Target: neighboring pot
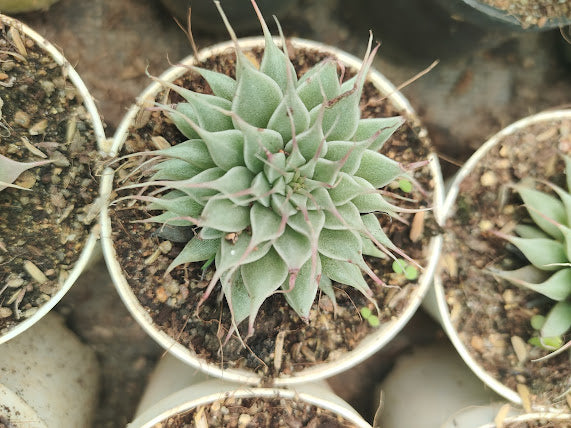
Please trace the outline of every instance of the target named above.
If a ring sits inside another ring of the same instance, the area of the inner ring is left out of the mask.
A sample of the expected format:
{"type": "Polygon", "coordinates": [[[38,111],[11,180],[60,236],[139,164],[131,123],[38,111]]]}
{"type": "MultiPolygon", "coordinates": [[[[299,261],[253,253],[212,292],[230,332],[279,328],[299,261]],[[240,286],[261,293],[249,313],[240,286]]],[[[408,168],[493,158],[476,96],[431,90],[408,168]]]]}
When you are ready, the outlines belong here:
{"type": "MultiPolygon", "coordinates": [[[[226,34],[226,29],[220,19],[220,16],[214,2],[207,0],[192,1],[184,0],[161,0],[164,6],[182,22],[186,23],[188,15],[189,8],[192,8],[191,18],[192,22],[192,27],[206,32],[226,34]]],[[[236,31],[248,31],[259,28],[259,22],[248,7],[247,2],[240,2],[233,1],[222,3],[226,14],[229,20],[233,25],[236,31]]],[[[256,0],[260,9],[266,16],[270,16],[274,15],[281,19],[287,14],[287,10],[293,6],[297,0],[256,0]]]]}
{"type": "MultiPolygon", "coordinates": [[[[472,373],[455,351],[453,347],[447,342],[415,348],[412,353],[403,355],[398,358],[394,367],[378,386],[382,399],[382,408],[375,420],[381,428],[413,427],[418,428],[428,428],[439,427],[446,421],[448,416],[469,405],[480,406],[500,399],[493,392],[486,388],[485,384],[472,373]]],[[[469,425],[457,425],[462,428],[469,425]]]]}
{"type": "MultiPolygon", "coordinates": [[[[482,242],[486,242],[487,247],[492,246],[481,235],[480,227],[487,231],[489,226],[482,223],[472,227],[477,228],[478,233],[462,240],[453,235],[454,217],[458,210],[468,216],[466,206],[459,208],[457,198],[464,195],[471,196],[469,192],[462,193],[461,186],[491,188],[490,192],[496,192],[496,197],[492,201],[488,198],[485,202],[478,200],[480,204],[497,204],[498,194],[504,194],[493,189],[510,184],[499,178],[499,182],[494,184],[491,175],[484,173],[490,169],[477,170],[479,175],[470,176],[479,166],[488,153],[497,148],[507,155],[514,151],[515,147],[501,145],[504,139],[531,126],[542,124],[571,123],[571,110],[554,110],[528,117],[512,124],[495,135],[476,151],[455,176],[452,182],[444,204],[440,221],[446,232],[443,238],[443,248],[440,265],[434,280],[435,288],[427,295],[426,305],[429,312],[438,318],[460,355],[478,377],[492,389],[505,398],[516,404],[522,404],[522,399],[515,387],[508,387],[484,368],[482,358],[478,357],[475,349],[510,349],[509,357],[506,361],[516,361],[511,368],[512,376],[510,382],[520,384],[523,375],[527,373],[523,368],[525,364],[541,365],[546,368],[542,373],[546,376],[549,372],[548,365],[558,358],[562,361],[560,366],[568,371],[568,360],[564,353],[552,359],[540,362],[529,361],[548,353],[547,351],[539,352],[539,348],[524,344],[528,337],[517,340],[524,345],[524,349],[535,354],[522,361],[513,350],[513,338],[504,337],[504,342],[498,344],[497,339],[493,332],[487,337],[474,337],[462,340],[456,327],[458,323],[466,321],[466,305],[465,298],[467,277],[461,270],[462,259],[467,260],[466,266],[470,266],[477,254],[485,254],[488,258],[496,256],[487,254],[482,242]],[[460,247],[479,248],[479,253],[473,250],[460,250],[460,247]],[[445,273],[449,286],[445,287],[443,278],[445,273]]],[[[513,286],[501,284],[490,275],[478,270],[485,281],[478,285],[489,287],[481,290],[481,300],[477,305],[484,307],[487,301],[490,306],[492,297],[499,295],[505,305],[501,304],[498,308],[485,307],[489,311],[503,310],[511,305],[520,307],[526,303],[513,299],[526,292],[513,286]]],[[[474,312],[469,315],[469,320],[481,318],[491,319],[492,315],[473,308],[474,312]]],[[[552,405],[542,397],[536,402],[532,403],[535,409],[543,411],[552,405]]],[[[558,379],[550,379],[556,384],[570,381],[563,372],[558,379]]],[[[540,154],[534,152],[528,163],[533,162],[540,164],[540,154]]],[[[503,165],[507,172],[522,166],[508,163],[503,165]]],[[[566,138],[561,139],[559,149],[568,151],[566,138]]],[[[529,317],[522,321],[522,330],[529,330],[529,317]]],[[[518,139],[518,144],[535,144],[535,140],[518,139]]],[[[556,138],[552,133],[538,136],[542,138],[556,138]]],[[[513,219],[513,214],[505,214],[500,210],[503,215],[513,219]]],[[[541,295],[529,293],[536,298],[541,295]]],[[[531,390],[532,397],[537,391],[531,390]]],[[[555,157],[558,149],[554,148],[555,157]]],[[[506,242],[501,243],[503,249],[506,242]]]]}
{"type": "MultiPolygon", "coordinates": [[[[383,325],[368,336],[351,351],[342,355],[334,361],[310,367],[289,376],[281,376],[274,379],[274,386],[300,383],[332,376],[361,362],[386,344],[397,334],[413,315],[429,287],[440,249],[441,238],[437,236],[431,239],[430,247],[423,250],[426,261],[426,266],[400,316],[383,325]]],[[[132,315],[153,338],[168,351],[188,364],[213,376],[242,383],[259,383],[261,379],[257,374],[246,370],[230,368],[222,369],[216,364],[208,363],[198,358],[194,353],[157,327],[130,287],[119,263],[111,236],[111,222],[106,203],[101,213],[102,243],[105,258],[118,292],[132,315]]],[[[116,132],[110,154],[116,157],[127,138],[133,121],[137,121],[147,113],[145,109],[163,89],[160,84],[155,82],[142,93],[123,119],[116,132]]],[[[369,74],[369,79],[382,94],[386,94],[395,107],[409,118],[415,130],[423,141],[427,141],[426,131],[418,125],[418,119],[407,101],[384,76],[373,70],[369,74]]],[[[319,43],[296,39],[291,39],[292,46],[299,49],[317,50],[336,57],[348,67],[358,69],[361,63],[359,59],[334,48],[325,46],[319,43]]],[[[433,206],[435,211],[439,211],[443,192],[440,170],[437,158],[433,153],[430,157],[430,172],[434,186],[433,195],[433,206]]],[[[102,196],[107,199],[111,197],[113,183],[113,171],[107,168],[102,179],[102,196]]],[[[200,59],[220,54],[232,48],[233,44],[226,42],[198,53],[200,59]]],[[[172,81],[184,75],[188,71],[183,67],[171,67],[160,78],[161,80],[172,81]]],[[[245,51],[264,44],[262,38],[250,38],[240,40],[240,45],[245,51]]],[[[196,60],[192,57],[187,57],[181,64],[193,64],[196,60]]]]}
{"type": "MultiPolygon", "coordinates": [[[[30,28],[15,19],[0,14],[0,21],[3,26],[4,31],[10,32],[10,36],[21,40],[12,42],[18,49],[31,50],[38,48],[46,54],[41,58],[48,58],[55,63],[57,70],[61,69],[61,75],[69,80],[59,78],[61,83],[66,88],[54,87],[52,81],[45,81],[43,88],[44,97],[57,96],[62,97],[62,91],[66,91],[67,103],[71,106],[69,113],[65,117],[65,122],[58,122],[58,126],[64,129],[58,129],[57,134],[42,134],[41,126],[43,121],[29,123],[29,138],[33,144],[38,135],[54,140],[51,144],[56,144],[56,148],[64,152],[62,140],[68,145],[80,145],[75,154],[77,158],[81,156],[90,156],[89,162],[84,162],[73,158],[73,164],[80,164],[82,169],[86,164],[87,175],[76,178],[66,175],[68,171],[65,165],[70,166],[70,161],[57,156],[63,154],[56,150],[52,152],[48,146],[40,150],[48,153],[47,157],[56,161],[53,165],[49,164],[37,169],[39,171],[50,172],[52,168],[59,168],[59,179],[67,184],[67,188],[62,185],[50,194],[64,204],[52,214],[47,212],[46,203],[42,209],[43,213],[37,222],[44,221],[47,216],[53,224],[59,224],[62,230],[68,230],[67,241],[68,246],[73,245],[72,249],[65,247],[62,243],[61,250],[68,261],[76,258],[71,267],[65,266],[54,261],[53,273],[45,275],[42,271],[35,283],[40,283],[44,280],[43,275],[48,277],[41,286],[49,285],[49,293],[43,289],[39,293],[44,300],[49,299],[39,307],[35,313],[23,314],[21,321],[9,325],[0,332],[0,344],[16,336],[31,326],[47,313],[66,293],[86,266],[96,245],[98,237],[97,226],[93,226],[96,218],[96,198],[97,194],[93,191],[96,186],[92,175],[95,170],[95,159],[102,148],[105,140],[105,136],[102,123],[91,95],[77,73],[59,50],[30,28]],[[91,202],[87,204],[88,198],[82,196],[73,201],[77,204],[84,201],[84,205],[71,207],[65,204],[69,195],[65,192],[87,192],[86,186],[91,186],[91,202]],[[79,238],[73,236],[80,226],[72,229],[68,222],[72,219],[79,221],[78,216],[82,216],[84,227],[80,228],[85,235],[84,242],[78,242],[79,238]],[[92,145],[94,149],[87,154],[86,144],[92,145]],[[79,180],[90,180],[88,184],[84,181],[79,180]],[[38,125],[37,129],[33,129],[34,125],[38,125]]],[[[28,286],[25,281],[33,282],[29,278],[34,276],[28,271],[29,276],[19,277],[18,282],[24,281],[20,288],[8,286],[8,277],[13,272],[8,272],[1,280],[4,288],[0,288],[3,293],[10,293],[19,292],[28,286]]],[[[8,245],[6,241],[7,250],[0,251],[0,257],[7,261],[11,250],[31,252],[29,248],[22,243],[8,245]]],[[[8,192],[15,197],[33,197],[34,187],[31,192],[17,189],[4,189],[3,194],[8,192]]],[[[27,259],[35,263],[36,267],[42,270],[43,264],[47,259],[44,255],[34,258],[33,254],[23,254],[27,259]]],[[[17,65],[8,70],[5,64],[10,61],[4,61],[4,71],[7,76],[7,83],[13,85],[24,85],[19,80],[10,80],[11,70],[19,70],[17,65]]],[[[6,96],[12,90],[16,92],[17,88],[12,89],[4,84],[0,91],[0,96],[6,96]]],[[[6,221],[13,207],[9,206],[2,214],[7,213],[0,221],[6,221]]],[[[27,150],[19,146],[22,152],[28,153],[28,150],[35,154],[32,145],[28,143],[27,150]]],[[[22,236],[23,241],[36,241],[28,236],[22,236]]],[[[4,120],[6,120],[6,112],[10,106],[4,105],[4,120]]],[[[20,61],[17,56],[9,56],[15,62],[20,61]]],[[[38,175],[31,186],[36,186],[39,179],[38,175]]],[[[8,308],[2,304],[5,318],[8,308]]],[[[42,235],[44,229],[40,229],[37,235],[42,235]]],[[[31,223],[29,230],[35,218],[27,220],[31,223]]],[[[3,144],[9,144],[8,140],[4,139],[3,144]]],[[[44,77],[46,71],[40,69],[44,77]]],[[[31,112],[26,120],[31,120],[31,112]]],[[[49,180],[56,176],[48,175],[49,180]]],[[[30,171],[36,174],[36,168],[30,171]]],[[[33,95],[41,96],[37,92],[33,95]]],[[[46,185],[46,189],[53,189],[46,185]]],[[[26,55],[20,55],[21,59],[26,55]]],[[[46,250],[42,248],[37,251],[46,250]]],[[[23,298],[27,298],[24,293],[23,298]]]]}
{"type": "MultiPolygon", "coordinates": [[[[564,27],[571,23],[571,7],[567,11],[567,16],[547,16],[540,13],[517,14],[520,9],[515,9],[515,12],[492,6],[481,0],[436,0],[449,10],[451,15],[461,20],[469,22],[484,28],[511,31],[545,31],[564,27]]],[[[534,0],[506,0],[503,4],[517,4],[521,7],[527,7],[531,8],[534,0]]],[[[558,2],[553,1],[555,7],[561,7],[565,6],[565,2],[558,2]]]]}
{"type": "MultiPolygon", "coordinates": [[[[235,384],[209,378],[168,355],[166,355],[158,364],[151,376],[149,383],[138,407],[135,418],[127,428],[147,428],[156,427],[160,422],[196,409],[195,423],[200,427],[198,415],[214,403],[226,400],[252,399],[254,398],[288,400],[302,403],[305,408],[309,405],[326,411],[336,419],[340,417],[347,423],[356,428],[370,428],[369,424],[348,404],[333,393],[325,382],[303,384],[291,389],[267,388],[248,388],[235,384]],[[186,388],[180,388],[185,384],[186,388]]],[[[263,413],[264,409],[259,409],[257,413],[263,413]]],[[[241,419],[248,416],[243,414],[241,419]]],[[[225,410],[226,414],[230,405],[225,410]]]]}
{"type": "Polygon", "coordinates": [[[522,409],[515,409],[499,403],[483,406],[471,406],[463,409],[449,419],[441,428],[495,428],[501,425],[503,428],[536,427],[568,428],[571,423],[571,414],[567,413],[522,413],[522,409]],[[529,425],[534,423],[538,425],[529,425]]]}
{"type": "Polygon", "coordinates": [[[98,398],[99,369],[93,350],[81,343],[77,337],[65,327],[63,319],[58,315],[50,313],[32,328],[13,340],[0,346],[0,426],[15,427],[54,428],[75,428],[91,426],[98,398]]]}

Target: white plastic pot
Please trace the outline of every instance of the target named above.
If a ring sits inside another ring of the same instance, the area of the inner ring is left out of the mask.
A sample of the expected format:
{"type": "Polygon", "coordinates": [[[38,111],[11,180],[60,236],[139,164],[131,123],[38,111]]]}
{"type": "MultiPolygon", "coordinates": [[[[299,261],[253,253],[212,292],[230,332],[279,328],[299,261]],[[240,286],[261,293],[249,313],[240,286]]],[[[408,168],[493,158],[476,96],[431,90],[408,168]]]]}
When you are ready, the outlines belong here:
{"type": "MultiPolygon", "coordinates": [[[[493,390],[500,395],[513,403],[520,405],[522,401],[518,393],[500,382],[484,369],[471,354],[460,338],[452,323],[441,278],[437,271],[434,280],[434,287],[428,294],[424,304],[426,308],[441,324],[457,351],[465,362],[477,376],[493,390]]],[[[439,220],[440,225],[444,225],[447,219],[453,214],[456,200],[461,182],[467,177],[489,150],[509,135],[536,123],[553,120],[571,119],[571,110],[554,110],[530,116],[516,122],[505,128],[491,138],[476,151],[458,172],[450,185],[439,220]]]]}
{"type": "Polygon", "coordinates": [[[497,8],[487,4],[479,0],[436,0],[447,8],[452,16],[455,16],[461,20],[471,22],[484,28],[495,29],[500,29],[508,32],[535,31],[544,31],[562,28],[571,23],[571,17],[567,16],[563,16],[550,18],[540,27],[536,25],[532,25],[524,27],[521,19],[508,11],[497,8]]]}
{"type": "Polygon", "coordinates": [[[449,343],[444,343],[414,349],[412,353],[401,356],[397,361],[395,366],[379,386],[383,399],[383,407],[378,420],[381,428],[398,428],[402,427],[431,428],[441,426],[451,415],[469,405],[485,405],[500,400],[498,396],[487,388],[468,368],[449,343]]]}
{"type": "Polygon", "coordinates": [[[152,374],[148,385],[139,406],[134,420],[129,424],[127,428],[150,428],[162,421],[177,414],[230,397],[237,398],[244,398],[261,397],[270,399],[278,397],[293,400],[299,400],[337,414],[358,428],[372,428],[369,424],[348,404],[334,394],[325,382],[298,385],[291,389],[267,388],[246,388],[241,385],[207,377],[167,354],[159,363],[152,374]],[[178,389],[185,383],[187,388],[178,389]]]}
{"type": "MultiPolygon", "coordinates": [[[[495,428],[499,426],[496,420],[499,412],[503,411],[504,403],[496,403],[485,406],[471,406],[463,409],[449,419],[441,428],[495,428]]],[[[571,414],[567,413],[523,413],[522,409],[509,408],[507,415],[501,419],[504,426],[509,423],[520,424],[524,424],[528,422],[539,422],[548,423],[547,427],[567,427],[571,425],[571,414]]],[[[516,425],[519,426],[528,426],[526,425],[516,425]]]]}
{"type": "MultiPolygon", "coordinates": [[[[62,72],[76,88],[91,119],[91,123],[97,142],[98,149],[103,152],[106,138],[102,122],[92,97],[82,80],[72,66],[65,58],[60,51],[43,37],[27,26],[15,19],[0,14],[0,22],[17,27],[19,31],[32,40],[42,49],[53,58],[56,63],[62,68],[62,72]]],[[[71,287],[85,268],[94,260],[93,256],[98,238],[98,226],[95,226],[87,239],[79,257],[64,283],[56,293],[31,316],[18,324],[0,336],[0,344],[16,337],[34,324],[44,316],[58,303],[71,287]]]]}
{"type": "Polygon", "coordinates": [[[97,401],[99,376],[98,366],[94,352],[87,346],[83,344],[63,324],[63,319],[52,312],[30,329],[13,340],[0,346],[0,425],[3,421],[8,427],[21,428],[85,428],[90,427],[97,401]]]}
{"type": "MultiPolygon", "coordinates": [[[[151,318],[139,302],[128,283],[119,264],[113,244],[110,218],[106,203],[101,212],[101,240],[105,259],[113,281],[123,301],[133,316],[150,336],[169,352],[191,366],[204,371],[209,375],[241,383],[258,384],[261,379],[256,373],[240,369],[222,369],[216,364],[208,363],[196,357],[190,350],[156,327],[151,318]]],[[[280,386],[322,379],[336,374],[358,364],[387,344],[407,323],[419,306],[430,285],[441,247],[441,237],[434,237],[426,251],[427,264],[409,301],[400,317],[382,325],[366,338],[353,350],[343,355],[336,360],[305,369],[292,375],[275,378],[273,385],[280,386]]],[[[117,156],[128,135],[129,129],[144,105],[144,101],[152,100],[164,89],[159,82],[154,82],[144,90],[124,117],[115,134],[110,152],[111,156],[117,156]]],[[[386,94],[394,106],[411,120],[420,129],[418,137],[427,138],[426,129],[420,128],[416,114],[406,99],[384,76],[375,70],[371,70],[368,78],[382,94],[386,94]]],[[[361,65],[361,60],[340,50],[315,42],[294,38],[290,40],[294,48],[314,50],[326,53],[337,58],[348,67],[358,69],[361,65]]],[[[436,155],[431,154],[429,158],[434,185],[434,196],[433,205],[435,213],[439,213],[443,194],[443,188],[440,167],[436,155]]],[[[199,59],[220,54],[234,48],[230,41],[199,52],[199,59]]],[[[113,183],[113,170],[107,169],[102,177],[101,188],[102,197],[109,199],[113,183]]],[[[170,68],[160,76],[160,80],[172,81],[186,74],[188,70],[180,65],[170,68]]],[[[263,37],[240,39],[240,45],[245,51],[263,45],[263,37]]],[[[195,59],[191,55],[180,62],[184,64],[195,64],[195,59]]]]}

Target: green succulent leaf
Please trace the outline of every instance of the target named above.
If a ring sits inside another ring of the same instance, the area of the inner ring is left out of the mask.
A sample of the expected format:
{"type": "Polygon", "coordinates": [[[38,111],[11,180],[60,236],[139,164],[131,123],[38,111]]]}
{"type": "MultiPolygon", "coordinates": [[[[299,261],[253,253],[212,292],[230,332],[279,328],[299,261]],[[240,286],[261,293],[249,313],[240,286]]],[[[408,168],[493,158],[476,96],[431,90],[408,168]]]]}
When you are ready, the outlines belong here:
{"type": "Polygon", "coordinates": [[[174,268],[183,264],[207,260],[216,254],[217,251],[220,246],[220,239],[204,240],[196,236],[187,243],[183,249],[172,262],[167,269],[167,272],[171,272],[174,268]]]}
{"type": "Polygon", "coordinates": [[[562,269],[549,276],[549,274],[531,265],[527,265],[519,269],[510,271],[504,271],[492,270],[492,273],[518,286],[530,289],[546,296],[553,300],[562,301],[568,298],[571,294],[571,268],[562,269]]]}
{"type": "Polygon", "coordinates": [[[562,202],[556,198],[550,195],[528,187],[523,185],[516,185],[515,188],[518,192],[527,208],[529,213],[535,224],[548,234],[558,240],[562,240],[562,235],[560,231],[553,222],[564,224],[566,223],[567,216],[562,202]]]}
{"type": "Polygon", "coordinates": [[[198,67],[192,67],[192,69],[200,74],[207,82],[215,95],[230,101],[233,99],[236,91],[237,82],[229,76],[210,70],[198,67]]]}
{"type": "Polygon", "coordinates": [[[367,149],[375,152],[380,150],[384,144],[401,125],[405,122],[404,118],[397,116],[398,117],[382,118],[373,118],[361,119],[359,122],[353,138],[356,141],[367,141],[374,137],[367,149]]]}
{"type": "Polygon", "coordinates": [[[209,199],[202,212],[201,221],[202,227],[208,227],[225,232],[240,232],[250,225],[249,215],[251,211],[246,207],[242,206],[238,206],[229,200],[225,199],[209,199]]]}
{"type": "Polygon", "coordinates": [[[552,337],[564,335],[571,327],[571,302],[565,301],[561,301],[556,304],[553,307],[546,316],[545,321],[541,329],[541,337],[552,337]]]}
{"type": "Polygon", "coordinates": [[[354,264],[343,261],[335,260],[321,254],[322,271],[328,278],[339,283],[348,285],[353,287],[366,295],[370,295],[370,289],[363,277],[360,268],[354,264]]]}
{"type": "Polygon", "coordinates": [[[358,168],[355,175],[368,181],[373,187],[378,188],[384,187],[393,181],[399,176],[405,174],[399,163],[379,153],[368,150],[367,149],[363,154],[358,168]]]}
{"type": "Polygon", "coordinates": [[[534,238],[527,239],[511,236],[506,236],[505,238],[519,249],[534,266],[540,269],[550,271],[558,270],[560,267],[555,264],[568,262],[563,244],[552,239],[534,238]]]}
{"type": "Polygon", "coordinates": [[[264,301],[278,289],[285,280],[288,274],[288,269],[286,264],[274,249],[270,249],[267,254],[255,262],[244,264],[241,268],[241,272],[245,287],[251,299],[250,312],[250,328],[252,331],[254,321],[260,307],[264,301]]]}
{"type": "Polygon", "coordinates": [[[286,299],[290,305],[301,318],[306,320],[309,318],[310,310],[313,304],[319,286],[318,277],[321,272],[320,258],[316,258],[316,266],[314,266],[312,274],[312,261],[308,259],[300,269],[295,282],[295,285],[290,291],[287,279],[282,286],[282,288],[285,292],[284,294],[286,299]]]}

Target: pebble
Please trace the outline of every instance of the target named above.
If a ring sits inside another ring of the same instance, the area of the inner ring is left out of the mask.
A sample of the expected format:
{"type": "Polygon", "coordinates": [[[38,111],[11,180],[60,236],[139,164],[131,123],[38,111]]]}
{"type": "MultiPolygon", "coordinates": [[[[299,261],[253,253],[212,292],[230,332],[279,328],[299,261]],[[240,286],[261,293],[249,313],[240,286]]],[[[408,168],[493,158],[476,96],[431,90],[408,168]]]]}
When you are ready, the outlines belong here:
{"type": "Polygon", "coordinates": [[[485,232],[491,230],[493,227],[493,225],[491,221],[487,220],[481,220],[479,223],[479,227],[482,232],[485,232]]]}
{"type": "Polygon", "coordinates": [[[250,415],[244,413],[240,415],[238,419],[238,427],[241,428],[247,428],[248,424],[250,423],[252,418],[250,415]]]}
{"type": "Polygon", "coordinates": [[[512,336],[511,339],[512,346],[517,357],[519,362],[525,362],[527,359],[527,350],[526,345],[524,341],[521,337],[517,336],[512,336]]]}
{"type": "Polygon", "coordinates": [[[165,254],[169,253],[172,248],[172,243],[169,241],[163,241],[158,246],[160,251],[164,254],[165,254]]]}
{"type": "Polygon", "coordinates": [[[169,297],[169,296],[163,286],[161,286],[156,289],[156,297],[159,302],[163,303],[167,301],[169,297]]]}
{"type": "Polygon", "coordinates": [[[36,281],[41,284],[48,281],[48,279],[42,271],[34,264],[30,261],[26,259],[23,266],[27,273],[36,281]]]}
{"type": "Polygon", "coordinates": [[[21,110],[18,110],[14,115],[14,122],[15,122],[19,125],[27,129],[30,125],[30,119],[29,115],[25,112],[21,110]]]}
{"type": "Polygon", "coordinates": [[[43,119],[41,120],[30,127],[29,132],[30,135],[39,135],[44,133],[47,127],[48,123],[47,119],[43,119]]]}
{"type": "Polygon", "coordinates": [[[483,186],[489,187],[494,186],[497,184],[497,179],[496,175],[492,172],[488,171],[481,175],[480,182],[483,186]]]}
{"type": "Polygon", "coordinates": [[[12,314],[12,310],[9,308],[4,307],[0,307],[0,319],[10,317],[12,314]]]}

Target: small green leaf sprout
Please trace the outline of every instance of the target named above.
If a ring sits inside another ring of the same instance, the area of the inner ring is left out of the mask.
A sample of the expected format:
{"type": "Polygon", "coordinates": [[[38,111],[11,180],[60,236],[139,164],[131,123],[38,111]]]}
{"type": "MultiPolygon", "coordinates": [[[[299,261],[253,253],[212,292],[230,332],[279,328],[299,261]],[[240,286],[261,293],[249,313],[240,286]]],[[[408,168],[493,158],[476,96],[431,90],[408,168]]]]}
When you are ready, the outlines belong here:
{"type": "Polygon", "coordinates": [[[377,327],[380,325],[380,321],[378,317],[375,315],[373,315],[371,310],[367,307],[363,307],[360,311],[362,317],[368,322],[371,327],[377,327]]]}
{"type": "Polygon", "coordinates": [[[410,180],[404,179],[400,179],[398,182],[400,190],[401,190],[406,193],[410,193],[412,190],[412,183],[410,180]]]}
{"type": "Polygon", "coordinates": [[[393,261],[392,266],[393,271],[398,274],[403,274],[406,279],[410,281],[416,280],[418,277],[418,271],[416,267],[408,263],[404,259],[400,259],[400,258],[393,261]]]}

